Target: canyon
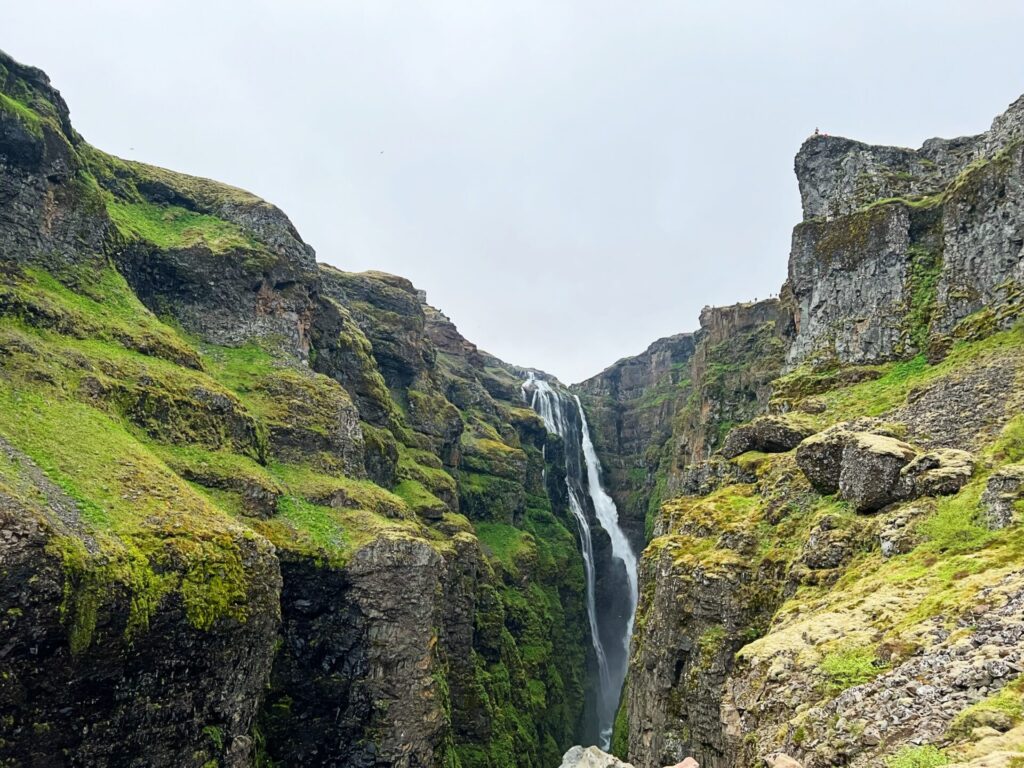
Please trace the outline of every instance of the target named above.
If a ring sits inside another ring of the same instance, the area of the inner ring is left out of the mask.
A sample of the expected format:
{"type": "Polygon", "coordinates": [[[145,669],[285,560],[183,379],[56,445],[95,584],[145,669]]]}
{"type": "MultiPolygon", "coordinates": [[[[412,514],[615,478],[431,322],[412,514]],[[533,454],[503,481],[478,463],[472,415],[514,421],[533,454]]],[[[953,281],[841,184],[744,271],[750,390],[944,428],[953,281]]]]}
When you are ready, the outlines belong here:
{"type": "Polygon", "coordinates": [[[1024,508],[1024,99],[1018,100],[981,136],[929,140],[916,151],[815,134],[798,151],[795,169],[803,207],[779,298],[703,309],[696,332],[671,336],[573,386],[481,351],[407,279],[379,272],[350,273],[322,263],[280,209],[240,189],[105,154],[74,131],[67,105],[43,72],[0,55],[0,766],[351,766],[355,768],[555,768],[574,744],[596,745],[639,768],[698,762],[700,766],[1016,766],[1024,757],[1024,543],[1019,519],[1024,508]]]}

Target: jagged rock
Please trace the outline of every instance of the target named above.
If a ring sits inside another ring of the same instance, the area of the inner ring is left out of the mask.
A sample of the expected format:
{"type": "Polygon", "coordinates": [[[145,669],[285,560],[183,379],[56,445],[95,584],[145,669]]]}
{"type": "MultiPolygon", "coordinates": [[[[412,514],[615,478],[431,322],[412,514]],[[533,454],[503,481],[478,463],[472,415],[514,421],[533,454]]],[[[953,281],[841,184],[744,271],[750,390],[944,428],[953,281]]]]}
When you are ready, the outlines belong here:
{"type": "Polygon", "coordinates": [[[834,516],[826,516],[821,519],[808,536],[800,561],[809,568],[817,570],[837,568],[852,556],[856,537],[852,531],[842,526],[839,519],[834,516]]]}
{"type": "Polygon", "coordinates": [[[749,451],[759,451],[767,453],[785,452],[797,447],[801,441],[813,434],[814,430],[808,427],[797,424],[781,416],[764,416],[730,431],[721,450],[722,455],[730,459],[749,451]]]}
{"type": "Polygon", "coordinates": [[[770,768],[803,768],[802,764],[793,758],[783,753],[780,753],[766,760],[766,765],[770,768]]]}
{"type": "Polygon", "coordinates": [[[578,746],[574,746],[564,754],[560,768],[633,768],[631,764],[625,763],[593,746],[585,748],[578,746]]]}
{"type": "Polygon", "coordinates": [[[1024,497],[1024,465],[1017,464],[1005,467],[993,473],[989,478],[982,496],[982,502],[988,527],[994,530],[1004,528],[1015,522],[1019,517],[1018,504],[1024,497]]]}
{"type": "Polygon", "coordinates": [[[1018,365],[1012,357],[984,361],[912,390],[908,395],[907,402],[892,415],[896,420],[906,425],[908,440],[927,448],[949,447],[974,449],[997,435],[1012,415],[1022,408],[1022,394],[1016,383],[1018,365]]]}
{"type": "Polygon", "coordinates": [[[923,496],[951,495],[957,493],[970,479],[973,474],[975,463],[973,455],[966,451],[955,449],[939,449],[919,455],[901,470],[899,482],[898,495],[902,498],[911,499],[923,496]]]}

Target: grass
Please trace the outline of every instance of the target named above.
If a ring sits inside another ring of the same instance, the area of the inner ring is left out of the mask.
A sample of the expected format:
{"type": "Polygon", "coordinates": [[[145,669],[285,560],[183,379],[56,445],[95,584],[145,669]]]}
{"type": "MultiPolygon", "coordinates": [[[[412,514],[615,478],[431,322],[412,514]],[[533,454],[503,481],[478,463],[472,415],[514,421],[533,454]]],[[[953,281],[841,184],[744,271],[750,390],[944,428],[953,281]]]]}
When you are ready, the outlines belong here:
{"type": "Polygon", "coordinates": [[[43,118],[37,113],[29,107],[17,100],[5,94],[0,93],[0,111],[5,112],[14,116],[19,119],[29,132],[38,138],[42,138],[43,134],[43,118]]]}
{"type": "Polygon", "coordinates": [[[485,547],[485,551],[499,562],[507,572],[515,576],[519,575],[519,563],[523,557],[536,557],[537,551],[536,541],[531,534],[508,524],[492,522],[479,522],[474,525],[478,538],[485,547]]]}
{"type": "Polygon", "coordinates": [[[838,649],[826,655],[822,660],[820,667],[827,679],[828,693],[837,694],[849,688],[871,681],[887,667],[877,659],[873,648],[851,646],[838,649]]]}
{"type": "Polygon", "coordinates": [[[909,275],[909,309],[907,317],[910,329],[910,339],[916,350],[924,350],[928,342],[930,324],[935,307],[936,297],[936,289],[942,265],[941,253],[918,246],[911,246],[909,253],[911,259],[909,275]]]}
{"type": "Polygon", "coordinates": [[[346,540],[345,532],[331,508],[313,504],[299,497],[293,496],[284,496],[278,502],[278,514],[281,519],[293,525],[295,530],[305,535],[317,548],[331,552],[343,550],[346,540]]]}
{"type": "Polygon", "coordinates": [[[101,264],[68,268],[59,280],[46,271],[31,267],[23,267],[20,274],[8,275],[0,288],[0,299],[5,305],[5,318],[36,329],[53,331],[71,337],[96,341],[108,341],[149,356],[159,357],[186,367],[199,368],[201,364],[196,350],[156,317],[137,299],[124,279],[112,266],[101,264]]]}
{"type": "Polygon", "coordinates": [[[202,246],[217,254],[241,251],[257,251],[262,247],[236,225],[216,217],[188,210],[178,206],[158,205],[146,202],[125,202],[109,197],[107,205],[108,214],[120,231],[128,237],[142,239],[164,249],[184,249],[202,246]]]}
{"type": "MultiPolygon", "coordinates": [[[[910,391],[948,375],[979,365],[992,358],[1009,354],[1017,355],[1024,344],[1024,324],[1019,324],[1012,329],[994,334],[981,341],[962,342],[955,344],[945,359],[934,365],[928,363],[923,354],[909,360],[861,368],[878,372],[878,378],[843,387],[834,385],[826,391],[816,395],[828,405],[826,413],[816,418],[819,426],[861,416],[880,416],[902,405],[910,391]]],[[[815,379],[829,380],[830,374],[801,369],[780,379],[778,386],[781,390],[798,391],[815,379]]]]}
{"type": "Polygon", "coordinates": [[[98,542],[102,555],[96,559],[73,537],[59,538],[53,542],[54,551],[63,557],[68,578],[65,607],[73,650],[82,651],[89,645],[101,604],[118,584],[130,593],[130,611],[126,631],[130,634],[145,627],[156,608],[171,591],[180,593],[190,623],[207,630],[222,616],[246,617],[249,572],[239,545],[252,535],[207,501],[171,471],[113,418],[81,403],[65,400],[57,392],[16,387],[5,379],[0,381],[0,434],[27,455],[78,504],[82,522],[98,542]]]}
{"type": "Polygon", "coordinates": [[[906,746],[884,760],[887,768],[936,768],[949,764],[950,760],[936,747],[932,745],[924,745],[922,746],[906,746]]]}

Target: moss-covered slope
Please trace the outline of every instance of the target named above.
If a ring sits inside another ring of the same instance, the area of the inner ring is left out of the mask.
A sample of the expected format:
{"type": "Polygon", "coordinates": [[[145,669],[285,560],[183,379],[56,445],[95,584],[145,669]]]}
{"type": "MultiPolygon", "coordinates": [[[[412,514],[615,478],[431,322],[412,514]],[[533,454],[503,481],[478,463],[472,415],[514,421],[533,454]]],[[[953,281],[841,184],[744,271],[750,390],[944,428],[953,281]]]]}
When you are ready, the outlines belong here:
{"type": "Polygon", "coordinates": [[[41,72],[0,57],[0,401],[0,618],[8,641],[0,658],[0,765],[343,765],[547,766],[571,744],[581,715],[586,658],[582,566],[563,511],[546,496],[544,426],[520,403],[515,372],[471,346],[403,279],[376,273],[356,275],[321,266],[281,211],[239,189],[108,156],[85,143],[71,128],[66,106],[41,72]]]}

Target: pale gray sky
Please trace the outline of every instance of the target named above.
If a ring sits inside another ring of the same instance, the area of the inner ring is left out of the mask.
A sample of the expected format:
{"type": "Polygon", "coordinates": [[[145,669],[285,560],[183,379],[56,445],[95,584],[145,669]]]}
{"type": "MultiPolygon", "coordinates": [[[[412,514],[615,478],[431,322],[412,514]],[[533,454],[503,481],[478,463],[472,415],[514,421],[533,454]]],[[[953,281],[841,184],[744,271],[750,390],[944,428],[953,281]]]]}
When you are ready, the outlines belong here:
{"type": "Polygon", "coordinates": [[[111,153],[221,180],[251,190],[284,208],[322,260],[347,270],[379,269],[408,276],[478,345],[510,362],[543,368],[567,381],[579,380],[671,333],[695,329],[701,306],[764,297],[777,291],[784,276],[790,233],[800,214],[791,158],[813,127],[867,141],[918,146],[927,136],[978,133],[1024,89],[1024,2],[973,0],[764,2],[549,0],[390,2],[288,2],[0,0],[0,48],[48,72],[69,103],[75,125],[89,141],[111,153]]]}

